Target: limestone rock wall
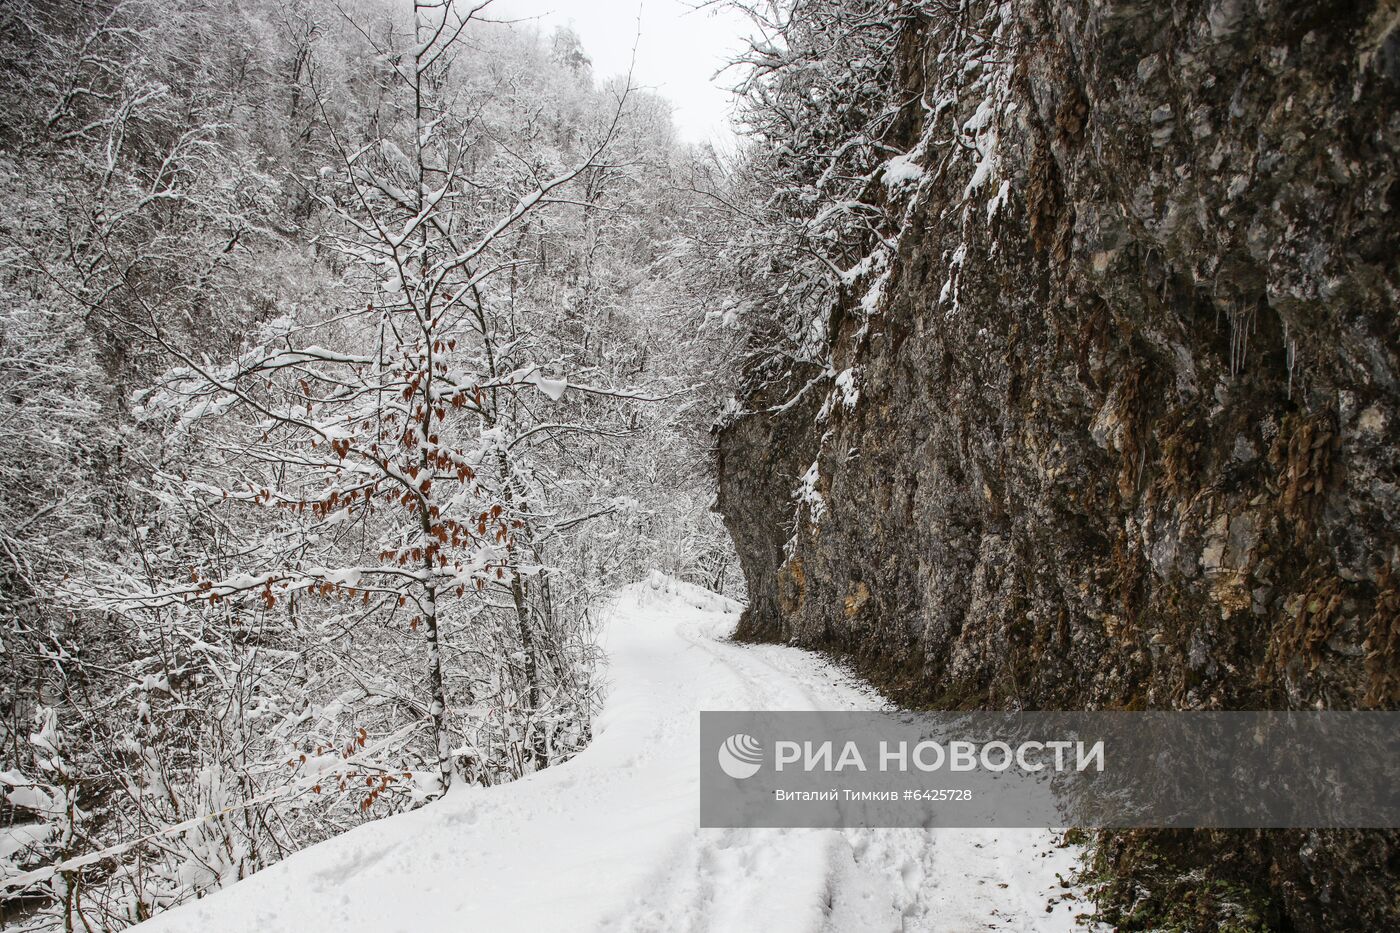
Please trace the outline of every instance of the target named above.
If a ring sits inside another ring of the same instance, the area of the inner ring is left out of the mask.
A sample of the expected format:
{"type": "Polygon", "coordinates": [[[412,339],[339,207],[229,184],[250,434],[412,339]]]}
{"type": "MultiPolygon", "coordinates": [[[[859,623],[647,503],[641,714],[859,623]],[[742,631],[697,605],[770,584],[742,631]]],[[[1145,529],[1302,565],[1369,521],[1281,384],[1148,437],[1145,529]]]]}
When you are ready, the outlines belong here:
{"type": "MultiPolygon", "coordinates": [[[[774,414],[762,403],[720,432],[722,511],[738,542],[753,600],[743,632],[838,652],[912,706],[1019,708],[1394,708],[1400,699],[1400,4],[1287,3],[1276,0],[1016,0],[960,19],[925,10],[908,23],[907,93],[921,103],[897,142],[924,171],[905,196],[897,251],[874,314],[836,313],[824,416],[812,403],[774,414]],[[794,486],[807,474],[808,495],[794,502],[794,486]]],[[[1198,835],[1171,847],[1177,859],[1206,858],[1262,886],[1268,923],[1302,929],[1398,922],[1394,838],[1332,834],[1198,835]]],[[[1100,850],[1119,865],[1147,851],[1119,841],[1100,850]]]]}

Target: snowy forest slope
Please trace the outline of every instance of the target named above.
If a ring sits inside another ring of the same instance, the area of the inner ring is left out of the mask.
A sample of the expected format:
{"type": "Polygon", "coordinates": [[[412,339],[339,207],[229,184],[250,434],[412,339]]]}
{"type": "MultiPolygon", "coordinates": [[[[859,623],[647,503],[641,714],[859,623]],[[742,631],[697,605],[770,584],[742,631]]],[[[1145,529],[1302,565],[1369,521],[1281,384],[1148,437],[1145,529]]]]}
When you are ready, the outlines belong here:
{"type": "Polygon", "coordinates": [[[6,919],[37,928],[119,928],[245,877],[302,847],[439,795],[454,781],[492,786],[564,761],[587,743],[597,702],[596,600],[653,568],[733,592],[729,541],[707,510],[705,384],[712,378],[686,284],[664,272],[682,252],[693,179],[713,162],[675,140],[666,103],[619,76],[595,76],[573,33],[497,23],[485,4],[160,0],[17,2],[0,6],[0,292],[0,479],[0,800],[0,874],[6,919]]]}

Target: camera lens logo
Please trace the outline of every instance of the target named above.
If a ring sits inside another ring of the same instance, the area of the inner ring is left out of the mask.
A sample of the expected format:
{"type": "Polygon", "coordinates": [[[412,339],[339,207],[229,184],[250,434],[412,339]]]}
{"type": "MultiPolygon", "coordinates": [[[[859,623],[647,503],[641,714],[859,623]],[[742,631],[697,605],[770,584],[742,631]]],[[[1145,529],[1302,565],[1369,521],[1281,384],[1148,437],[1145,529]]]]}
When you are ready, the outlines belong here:
{"type": "Polygon", "coordinates": [[[762,745],[752,736],[743,733],[732,735],[721,744],[718,754],[718,761],[725,774],[734,779],[745,779],[751,777],[760,769],[763,758],[762,745]]]}

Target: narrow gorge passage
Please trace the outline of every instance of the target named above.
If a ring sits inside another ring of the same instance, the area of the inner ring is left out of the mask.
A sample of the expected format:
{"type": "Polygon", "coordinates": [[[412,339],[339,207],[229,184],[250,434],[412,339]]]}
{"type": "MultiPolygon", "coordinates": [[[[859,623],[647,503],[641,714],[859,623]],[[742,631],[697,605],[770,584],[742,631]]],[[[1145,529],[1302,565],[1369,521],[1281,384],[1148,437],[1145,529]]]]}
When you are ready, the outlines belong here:
{"type": "Polygon", "coordinates": [[[1400,108],[1399,0],[0,0],[0,867],[0,933],[151,930],[721,933],[1111,929],[1125,933],[1322,933],[1400,928],[1400,108]]]}

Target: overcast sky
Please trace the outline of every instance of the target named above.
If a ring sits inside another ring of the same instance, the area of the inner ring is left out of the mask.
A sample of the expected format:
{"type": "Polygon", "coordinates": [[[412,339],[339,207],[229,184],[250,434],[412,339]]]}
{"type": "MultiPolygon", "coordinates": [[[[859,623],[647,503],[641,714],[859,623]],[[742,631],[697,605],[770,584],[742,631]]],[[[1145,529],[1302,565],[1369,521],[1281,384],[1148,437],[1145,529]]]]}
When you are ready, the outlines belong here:
{"type": "Polygon", "coordinates": [[[749,32],[745,19],[732,12],[693,11],[692,0],[500,0],[489,9],[495,18],[536,17],[541,31],[547,35],[558,25],[571,25],[579,36],[599,79],[625,73],[637,45],[634,81],[667,97],[675,107],[675,122],[682,136],[693,143],[713,140],[727,145],[733,138],[726,124],[732,98],[722,86],[732,73],[713,81],[712,77],[749,32]]]}

